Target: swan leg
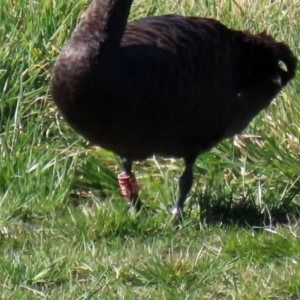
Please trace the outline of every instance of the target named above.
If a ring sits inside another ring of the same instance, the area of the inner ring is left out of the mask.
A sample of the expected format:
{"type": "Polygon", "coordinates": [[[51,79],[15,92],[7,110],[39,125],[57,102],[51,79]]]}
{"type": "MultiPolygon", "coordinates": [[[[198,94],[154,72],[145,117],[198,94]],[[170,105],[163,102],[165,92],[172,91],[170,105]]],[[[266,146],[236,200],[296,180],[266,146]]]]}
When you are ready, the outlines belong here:
{"type": "Polygon", "coordinates": [[[130,209],[134,208],[138,211],[140,210],[141,206],[141,202],[139,198],[138,193],[139,188],[133,172],[132,171],[132,160],[122,157],[121,156],[121,160],[124,168],[124,172],[123,172],[118,175],[118,179],[121,190],[123,195],[128,198],[128,208],[130,209]]]}
{"type": "Polygon", "coordinates": [[[176,204],[172,209],[171,214],[172,212],[172,220],[177,220],[177,219],[182,217],[184,204],[187,196],[192,186],[193,182],[193,167],[196,157],[190,157],[184,159],[185,163],[185,168],[179,180],[179,187],[180,195],[178,200],[176,204]]]}

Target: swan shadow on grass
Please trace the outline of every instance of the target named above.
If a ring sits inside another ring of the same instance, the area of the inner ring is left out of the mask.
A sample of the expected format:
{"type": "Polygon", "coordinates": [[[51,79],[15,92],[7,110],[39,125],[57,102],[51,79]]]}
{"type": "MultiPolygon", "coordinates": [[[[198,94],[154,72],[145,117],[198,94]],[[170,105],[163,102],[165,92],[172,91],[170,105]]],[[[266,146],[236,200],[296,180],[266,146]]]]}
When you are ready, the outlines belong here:
{"type": "MultiPolygon", "coordinates": [[[[300,205],[294,202],[293,200],[300,191],[300,186],[291,191],[289,195],[277,201],[272,195],[269,199],[264,199],[264,203],[260,205],[255,200],[254,196],[250,191],[246,195],[242,195],[238,198],[234,198],[233,194],[222,195],[213,200],[211,195],[207,193],[196,192],[192,201],[194,206],[195,202],[199,209],[199,218],[200,224],[210,226],[220,226],[235,225],[245,227],[275,226],[279,224],[286,224],[297,223],[300,219],[300,205]]],[[[189,217],[192,209],[188,209],[186,216],[189,217]]]]}

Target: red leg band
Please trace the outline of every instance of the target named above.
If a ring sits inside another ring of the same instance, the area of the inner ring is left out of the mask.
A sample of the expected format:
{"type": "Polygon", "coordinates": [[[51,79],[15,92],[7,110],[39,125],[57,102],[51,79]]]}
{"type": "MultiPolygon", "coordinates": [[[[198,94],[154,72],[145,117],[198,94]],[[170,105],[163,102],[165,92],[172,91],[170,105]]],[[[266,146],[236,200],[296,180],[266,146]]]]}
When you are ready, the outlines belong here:
{"type": "Polygon", "coordinates": [[[128,197],[137,196],[139,189],[134,173],[132,173],[129,175],[128,175],[124,172],[123,172],[118,175],[118,180],[120,188],[121,188],[121,192],[124,197],[128,197]]]}

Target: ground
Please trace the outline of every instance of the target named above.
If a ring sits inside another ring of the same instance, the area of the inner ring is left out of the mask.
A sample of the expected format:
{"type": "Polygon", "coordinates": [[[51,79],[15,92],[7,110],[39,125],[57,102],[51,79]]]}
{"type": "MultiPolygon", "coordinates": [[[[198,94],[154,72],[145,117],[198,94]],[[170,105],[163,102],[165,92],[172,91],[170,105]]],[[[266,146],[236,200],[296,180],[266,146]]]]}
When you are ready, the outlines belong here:
{"type": "MultiPolygon", "coordinates": [[[[116,175],[121,169],[120,162],[114,154],[89,144],[69,128],[59,115],[49,95],[49,79],[55,58],[90,1],[14,1],[2,0],[0,14],[0,122],[0,266],[0,299],[270,299],[300,299],[299,269],[300,247],[299,207],[300,171],[299,161],[300,105],[299,99],[300,85],[299,75],[276,99],[268,109],[255,118],[243,135],[225,141],[209,152],[199,157],[195,167],[195,182],[187,204],[185,217],[181,226],[175,231],[170,221],[170,210],[178,194],[178,179],[182,170],[182,161],[157,157],[133,165],[141,188],[141,197],[145,204],[140,214],[132,215],[125,212],[126,204],[118,189],[116,175]]],[[[222,1],[186,0],[180,1],[136,0],[129,19],[137,19],[145,16],[171,13],[214,17],[231,27],[259,32],[266,29],[278,39],[287,42],[299,57],[300,29],[299,3],[294,1],[222,1]]]]}

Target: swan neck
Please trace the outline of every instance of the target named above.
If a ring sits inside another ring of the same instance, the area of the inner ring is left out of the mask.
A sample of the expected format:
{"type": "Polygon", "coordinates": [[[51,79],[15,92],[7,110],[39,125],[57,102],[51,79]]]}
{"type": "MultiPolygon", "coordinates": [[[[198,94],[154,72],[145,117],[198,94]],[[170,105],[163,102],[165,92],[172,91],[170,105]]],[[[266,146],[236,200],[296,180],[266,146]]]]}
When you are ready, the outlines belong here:
{"type": "Polygon", "coordinates": [[[89,40],[112,46],[118,46],[120,43],[125,30],[131,7],[133,0],[93,0],[85,13],[83,18],[75,30],[71,39],[76,40],[78,36],[83,41],[82,37],[89,40]]]}

